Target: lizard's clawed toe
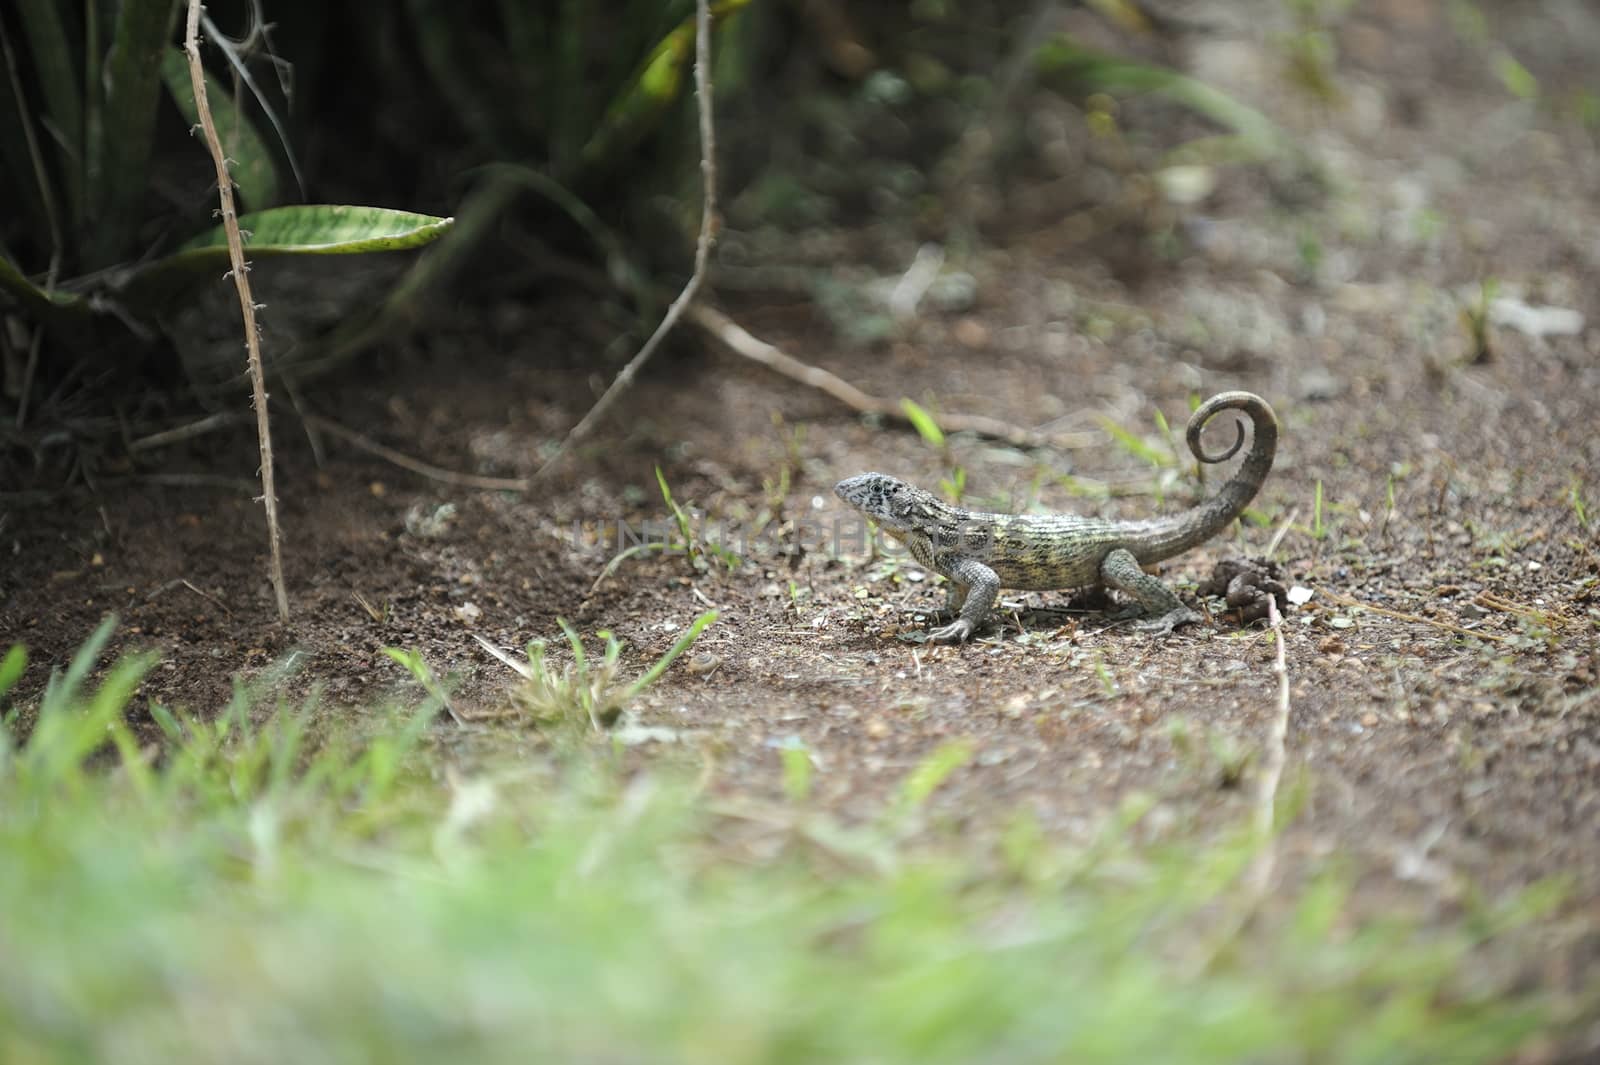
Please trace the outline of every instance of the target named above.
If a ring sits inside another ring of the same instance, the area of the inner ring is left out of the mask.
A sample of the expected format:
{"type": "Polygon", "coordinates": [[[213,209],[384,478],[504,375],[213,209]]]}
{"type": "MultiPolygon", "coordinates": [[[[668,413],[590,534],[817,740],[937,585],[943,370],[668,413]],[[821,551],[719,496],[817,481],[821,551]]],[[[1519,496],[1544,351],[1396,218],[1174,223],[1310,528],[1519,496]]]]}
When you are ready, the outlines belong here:
{"type": "Polygon", "coordinates": [[[945,626],[931,630],[928,635],[928,642],[937,643],[958,644],[968,639],[974,630],[973,623],[963,618],[945,626]]]}
{"type": "Polygon", "coordinates": [[[1135,628],[1139,631],[1148,633],[1154,636],[1169,636],[1175,628],[1187,624],[1198,623],[1203,620],[1197,612],[1185,606],[1180,606],[1159,617],[1136,623],[1135,628]]]}

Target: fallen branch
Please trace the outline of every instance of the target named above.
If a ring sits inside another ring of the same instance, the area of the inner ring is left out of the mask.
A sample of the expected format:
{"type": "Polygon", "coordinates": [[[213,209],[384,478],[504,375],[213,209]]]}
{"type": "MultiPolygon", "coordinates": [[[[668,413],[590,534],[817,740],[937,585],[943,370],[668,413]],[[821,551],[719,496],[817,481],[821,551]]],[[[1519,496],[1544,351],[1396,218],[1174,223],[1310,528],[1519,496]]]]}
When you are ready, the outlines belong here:
{"type": "Polygon", "coordinates": [[[163,447],[182,442],[232,426],[241,420],[241,414],[225,411],[205,417],[187,424],[134,439],[127,444],[127,451],[131,454],[163,447]]]}
{"type": "Polygon", "coordinates": [[[207,100],[205,78],[198,47],[201,0],[189,0],[185,44],[192,89],[201,126],[216,170],[221,212],[229,250],[231,269],[242,312],[261,460],[260,477],[268,529],[270,557],[269,575],[274,591],[280,620],[288,621],[289,608],[283,574],[266,389],[254,303],[247,277],[249,266],[245,259],[233,195],[233,186],[225,152],[218,135],[207,100]]]}
{"type": "MultiPolygon", "coordinates": [[[[728,350],[792,381],[825,394],[859,413],[882,417],[909,428],[913,425],[899,403],[868,394],[833,373],[800,361],[772,344],[755,337],[725,314],[705,304],[696,304],[684,311],[684,317],[725,346],[728,350]]],[[[945,413],[937,418],[941,428],[954,432],[969,432],[1022,448],[1078,448],[1098,445],[1101,438],[1095,434],[1057,434],[1025,429],[1003,421],[983,416],[945,413]]],[[[544,270],[600,293],[612,292],[617,286],[603,271],[541,249],[529,253],[544,270]]]]}
{"type": "Polygon", "coordinates": [[[1564,627],[1569,623],[1569,619],[1551,612],[1545,612],[1529,607],[1524,606],[1488,591],[1482,591],[1473,599],[1473,603],[1481,607],[1507,613],[1536,623],[1560,627],[1564,627]]]}
{"type": "Polygon", "coordinates": [[[655,330],[638,352],[623,368],[600,398],[566,436],[555,454],[534,473],[529,483],[538,483],[567,456],[575,445],[586,439],[598,422],[628,387],[694,298],[705,277],[716,219],[716,177],[710,53],[711,22],[709,0],[697,0],[695,58],[694,68],[701,143],[701,165],[703,180],[703,200],[701,224],[697,239],[691,276],[669,307],[655,330]]]}
{"type": "Polygon", "coordinates": [[[1470,629],[1418,615],[1390,609],[1363,602],[1325,590],[1321,593],[1330,601],[1340,605],[1364,610],[1381,615],[1397,619],[1426,625],[1476,638],[1509,643],[1509,637],[1503,635],[1470,629]]]}
{"type": "Polygon", "coordinates": [[[357,448],[422,477],[457,486],[481,490],[527,492],[532,485],[528,478],[496,478],[456,472],[414,458],[371,439],[336,422],[308,412],[296,412],[306,425],[342,440],[357,448]]]}
{"type": "MultiPolygon", "coordinates": [[[[701,304],[688,310],[689,319],[720,341],[731,351],[789,379],[826,394],[862,414],[875,415],[910,426],[910,419],[898,402],[871,395],[830,372],[803,362],[751,334],[721,312],[701,304]]],[[[941,413],[937,419],[941,428],[950,432],[971,432],[1021,448],[1042,448],[1052,446],[1071,446],[1077,442],[1064,441],[996,419],[980,415],[941,413]]]]}

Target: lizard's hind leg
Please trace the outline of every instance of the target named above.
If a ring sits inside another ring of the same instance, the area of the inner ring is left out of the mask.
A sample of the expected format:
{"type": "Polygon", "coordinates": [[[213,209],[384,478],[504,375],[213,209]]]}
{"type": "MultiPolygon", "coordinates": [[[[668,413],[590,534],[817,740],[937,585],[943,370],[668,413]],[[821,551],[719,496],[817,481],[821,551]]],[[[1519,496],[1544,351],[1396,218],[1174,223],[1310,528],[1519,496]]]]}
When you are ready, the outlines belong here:
{"type": "Polygon", "coordinates": [[[938,612],[937,616],[943,620],[953,619],[958,616],[970,592],[970,586],[948,578],[944,605],[938,612]]]}
{"type": "Polygon", "coordinates": [[[1133,596],[1142,608],[1144,619],[1136,624],[1138,629],[1160,635],[1167,635],[1177,626],[1201,621],[1201,616],[1188,607],[1157,578],[1145,573],[1133,554],[1122,547],[1110,552],[1102,562],[1100,570],[1101,579],[1108,586],[1133,596]]]}

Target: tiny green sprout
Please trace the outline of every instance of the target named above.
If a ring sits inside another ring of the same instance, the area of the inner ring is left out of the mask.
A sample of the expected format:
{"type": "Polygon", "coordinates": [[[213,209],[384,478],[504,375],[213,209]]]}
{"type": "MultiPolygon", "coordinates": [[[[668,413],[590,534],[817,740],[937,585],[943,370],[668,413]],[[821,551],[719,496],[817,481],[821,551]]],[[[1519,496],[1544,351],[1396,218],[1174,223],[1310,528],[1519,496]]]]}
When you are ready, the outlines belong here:
{"type": "Polygon", "coordinates": [[[1480,282],[1477,301],[1461,308],[1461,319],[1471,347],[1471,362],[1478,365],[1487,362],[1494,358],[1490,335],[1490,313],[1492,304],[1498,292],[1498,282],[1491,277],[1480,282]]]}
{"type": "Polygon", "coordinates": [[[810,796],[812,789],[813,763],[810,752],[802,743],[783,745],[780,749],[784,792],[792,802],[799,803],[804,802],[810,796]]]}
{"type": "Polygon", "coordinates": [[[1316,483],[1314,493],[1312,534],[1314,539],[1321,540],[1326,539],[1327,529],[1324,522],[1324,483],[1319,479],[1316,483]]]}
{"type": "Polygon", "coordinates": [[[967,477],[967,473],[964,466],[957,465],[952,468],[951,476],[940,479],[939,484],[941,489],[949,500],[953,503],[960,504],[965,496],[967,477]]]}
{"type": "MultiPolygon", "coordinates": [[[[595,635],[604,642],[598,662],[589,655],[577,630],[564,618],[556,619],[572,651],[572,662],[560,671],[546,660],[547,640],[535,639],[526,648],[527,663],[521,663],[479,636],[478,641],[485,649],[525,679],[513,694],[516,702],[538,726],[585,724],[597,732],[610,728],[636,696],[657,680],[719,615],[710,610],[696,618],[662,657],[631,682],[623,682],[618,678],[623,643],[609,630],[601,630],[595,635]]],[[[390,651],[391,656],[412,668],[403,658],[390,651]]]]}
{"type": "Polygon", "coordinates": [[[691,561],[699,556],[698,547],[689,516],[674,499],[661,468],[656,465],[655,474],[664,503],[672,514],[679,531],[685,550],[689,553],[691,561]]]}
{"type": "Polygon", "coordinates": [[[1540,92],[1537,78],[1513,56],[1507,51],[1501,50],[1493,58],[1491,62],[1495,74],[1507,91],[1522,101],[1529,102],[1536,100],[1540,92]]]}
{"type": "Polygon", "coordinates": [[[1302,278],[1316,279],[1324,261],[1325,255],[1322,243],[1317,234],[1308,229],[1300,233],[1297,243],[1297,251],[1302,278]]]}
{"type": "Polygon", "coordinates": [[[1567,495],[1568,501],[1580,527],[1585,530],[1589,528],[1591,519],[1584,496],[1584,486],[1581,479],[1575,476],[1569,486],[1567,495]]]}
{"type": "Polygon", "coordinates": [[[923,806],[953,772],[970,761],[974,753],[971,744],[963,740],[955,740],[941,745],[911,771],[901,785],[897,806],[899,813],[907,813],[923,806]]]}
{"type": "Polygon", "coordinates": [[[1389,525],[1396,515],[1397,511],[1396,494],[1396,474],[1392,471],[1388,476],[1386,490],[1386,507],[1380,532],[1386,534],[1389,525]]]}
{"type": "Polygon", "coordinates": [[[1103,417],[1099,419],[1101,427],[1112,437],[1113,441],[1131,456],[1145,462],[1157,469],[1174,465],[1173,453],[1153,446],[1109,417],[1103,417]]]}
{"type": "Polygon", "coordinates": [[[1094,661],[1094,670],[1102,685],[1103,690],[1107,697],[1113,697],[1117,695],[1117,686],[1114,678],[1102,655],[1096,654],[1094,661]]]}
{"type": "Polygon", "coordinates": [[[947,437],[932,415],[909,397],[901,399],[901,407],[908,421],[927,444],[944,452],[948,445],[947,437]]]}

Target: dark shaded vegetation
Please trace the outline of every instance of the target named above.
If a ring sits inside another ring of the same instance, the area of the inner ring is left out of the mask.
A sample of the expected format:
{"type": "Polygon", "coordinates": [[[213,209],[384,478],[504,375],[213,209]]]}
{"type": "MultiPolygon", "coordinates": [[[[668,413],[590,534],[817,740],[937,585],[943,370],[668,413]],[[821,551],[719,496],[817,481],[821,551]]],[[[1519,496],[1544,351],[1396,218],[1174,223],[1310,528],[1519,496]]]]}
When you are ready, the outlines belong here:
{"type": "MultiPolygon", "coordinates": [[[[426,305],[459,297],[482,310],[507,295],[532,303],[570,290],[574,270],[598,266],[614,292],[581,289],[596,316],[625,325],[620,341],[647,333],[663,303],[657,286],[685,268],[699,191],[690,86],[693,4],[446,4],[412,0],[393,6],[219,3],[208,8],[206,64],[245,211],[302,203],[376,204],[405,213],[374,219],[340,251],[417,246],[439,235],[431,215],[459,220],[448,240],[414,259],[379,256],[356,265],[262,264],[269,372],[297,385],[415,326],[426,305]]],[[[1044,86],[1082,104],[1084,162],[1126,177],[1108,192],[1062,186],[1067,202],[1097,216],[1084,236],[1128,245],[1120,261],[1133,269],[1175,239],[1175,218],[1143,172],[1185,136],[1124,131],[1110,109],[1115,96],[1153,94],[1207,129],[1192,150],[1254,163],[1291,153],[1270,122],[1252,109],[1162,67],[1162,37],[1152,24],[1081,11],[1063,29],[1049,4],[1025,15],[1005,5],[857,12],[840,5],[727,2],[713,4],[726,212],[732,225],[755,235],[870,223],[968,246],[1020,222],[1009,189],[1049,171],[1015,112],[1018,100],[1044,86]],[[1119,59],[1097,48],[1131,46],[1135,54],[1119,59]]],[[[242,384],[218,277],[226,270],[214,226],[214,179],[191,130],[193,112],[175,43],[181,2],[146,0],[124,4],[22,4],[5,11],[8,125],[0,198],[22,207],[0,220],[0,299],[12,307],[5,345],[6,481],[38,491],[80,483],[99,461],[107,410],[116,409],[124,442],[165,427],[197,398],[213,408],[242,384]],[[40,438],[63,428],[92,447],[45,457],[40,438]]],[[[823,277],[801,281],[847,335],[880,336],[881,321],[823,277]]],[[[292,208],[286,223],[254,218],[256,259],[269,257],[276,232],[316,233],[321,222],[292,208]]],[[[736,267],[759,249],[740,241],[730,250],[736,267]]]]}

